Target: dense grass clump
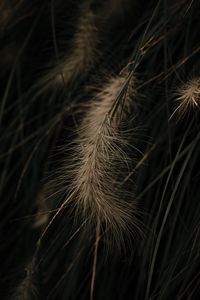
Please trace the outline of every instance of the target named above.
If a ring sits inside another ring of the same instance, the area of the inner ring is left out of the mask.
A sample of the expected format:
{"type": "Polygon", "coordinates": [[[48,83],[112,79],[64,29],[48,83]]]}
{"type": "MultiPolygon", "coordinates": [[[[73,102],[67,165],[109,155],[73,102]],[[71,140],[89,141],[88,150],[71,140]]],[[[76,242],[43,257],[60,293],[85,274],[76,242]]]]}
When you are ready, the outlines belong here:
{"type": "Polygon", "coordinates": [[[95,300],[106,299],[133,300],[187,300],[200,299],[200,260],[199,256],[200,218],[200,169],[200,74],[199,63],[200,43],[199,38],[200,24],[199,20],[200,2],[196,0],[158,0],[115,0],[101,1],[95,0],[3,1],[0,5],[0,100],[0,157],[1,267],[0,299],[95,300]]]}

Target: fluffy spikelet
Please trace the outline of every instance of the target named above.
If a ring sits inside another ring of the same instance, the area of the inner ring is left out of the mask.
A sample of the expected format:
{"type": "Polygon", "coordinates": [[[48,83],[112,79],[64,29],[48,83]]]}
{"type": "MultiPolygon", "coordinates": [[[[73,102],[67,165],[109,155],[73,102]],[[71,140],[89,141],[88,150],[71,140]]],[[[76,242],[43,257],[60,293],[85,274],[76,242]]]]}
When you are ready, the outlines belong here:
{"type": "Polygon", "coordinates": [[[185,113],[188,109],[197,107],[199,106],[200,96],[200,78],[193,78],[184,84],[178,89],[177,96],[177,100],[179,103],[178,109],[181,113],[185,113]]]}
{"type": "Polygon", "coordinates": [[[71,50],[71,54],[68,53],[68,55],[61,58],[60,64],[55,67],[47,76],[44,80],[45,81],[49,82],[49,85],[58,86],[62,85],[66,85],[72,82],[76,77],[78,75],[87,73],[88,69],[91,65],[93,61],[96,56],[97,46],[97,36],[96,21],[97,17],[95,13],[90,9],[89,0],[80,8],[80,16],[76,31],[72,43],[71,50]]]}
{"type": "Polygon", "coordinates": [[[127,129],[126,116],[132,105],[131,95],[134,95],[135,78],[128,79],[124,76],[118,76],[110,79],[101,92],[99,92],[89,105],[89,109],[84,118],[81,125],[78,137],[73,150],[73,160],[71,168],[73,175],[73,179],[70,188],[70,193],[66,201],[74,199],[77,206],[77,210],[85,215],[91,214],[93,220],[100,220],[100,223],[105,225],[115,240],[124,240],[125,234],[132,232],[136,233],[137,221],[137,211],[135,203],[130,198],[130,194],[123,188],[122,184],[124,173],[127,174],[129,170],[131,160],[128,154],[130,133],[127,129]]]}

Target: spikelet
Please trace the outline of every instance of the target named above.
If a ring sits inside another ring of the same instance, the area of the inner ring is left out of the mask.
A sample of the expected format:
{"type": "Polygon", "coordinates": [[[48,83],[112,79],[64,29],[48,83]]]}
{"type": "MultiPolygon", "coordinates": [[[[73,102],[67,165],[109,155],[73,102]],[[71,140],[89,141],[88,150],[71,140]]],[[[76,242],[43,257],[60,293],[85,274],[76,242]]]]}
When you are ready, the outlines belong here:
{"type": "Polygon", "coordinates": [[[176,100],[178,104],[178,105],[173,115],[177,112],[181,114],[179,115],[183,115],[187,112],[192,109],[198,108],[199,107],[200,97],[200,78],[194,78],[190,80],[182,85],[176,92],[176,100]]]}
{"type": "MultiPolygon", "coordinates": [[[[47,73],[41,81],[42,86],[46,84],[46,88],[53,87],[62,87],[75,82],[75,79],[85,77],[90,69],[97,61],[99,57],[100,39],[100,31],[102,34],[103,28],[107,30],[110,26],[109,21],[114,17],[115,17],[123,11],[124,5],[124,1],[118,0],[116,4],[113,0],[103,3],[98,3],[99,6],[97,10],[92,9],[92,5],[95,4],[95,1],[87,0],[80,6],[79,13],[79,18],[75,33],[70,47],[70,53],[62,55],[59,64],[57,65],[47,73]]],[[[130,0],[126,0],[126,2],[130,3],[130,0]]]]}
{"type": "Polygon", "coordinates": [[[133,105],[131,96],[135,94],[135,79],[131,77],[127,77],[122,74],[116,77],[112,77],[99,93],[95,97],[89,105],[88,111],[83,119],[78,133],[79,135],[72,150],[73,154],[71,162],[71,168],[67,166],[65,171],[66,173],[64,177],[67,178],[67,173],[71,173],[73,178],[69,188],[69,192],[65,201],[66,203],[72,201],[76,203],[77,211],[85,216],[92,215],[92,220],[100,220],[100,224],[104,225],[114,239],[124,241],[125,234],[138,234],[137,212],[136,205],[132,198],[122,184],[124,173],[127,174],[132,166],[133,162],[128,154],[130,150],[129,139],[133,132],[127,131],[127,114],[133,105]]]}
{"type": "Polygon", "coordinates": [[[75,80],[78,75],[83,76],[87,73],[88,70],[96,56],[97,46],[97,31],[96,26],[97,16],[90,8],[90,1],[86,1],[80,8],[80,15],[75,34],[72,41],[71,50],[68,54],[63,56],[60,60],[60,63],[48,73],[42,81],[44,83],[48,83],[47,87],[53,86],[54,87],[61,87],[70,83],[75,80]]]}

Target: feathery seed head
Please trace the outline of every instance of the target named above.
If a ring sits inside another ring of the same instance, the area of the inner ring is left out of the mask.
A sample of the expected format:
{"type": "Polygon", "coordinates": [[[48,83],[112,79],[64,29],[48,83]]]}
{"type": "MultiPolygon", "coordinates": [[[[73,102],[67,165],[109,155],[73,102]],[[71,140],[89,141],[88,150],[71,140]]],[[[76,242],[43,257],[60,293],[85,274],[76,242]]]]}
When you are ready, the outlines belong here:
{"type": "Polygon", "coordinates": [[[177,96],[177,100],[180,104],[179,106],[180,110],[184,112],[189,108],[193,108],[199,106],[200,94],[200,78],[195,78],[190,80],[184,84],[178,89],[177,96]]]}
{"type": "Polygon", "coordinates": [[[93,221],[99,219],[101,223],[110,229],[111,234],[117,241],[122,240],[133,224],[134,229],[132,233],[136,231],[137,223],[136,215],[138,215],[135,203],[127,190],[122,187],[121,180],[131,169],[133,162],[130,156],[130,141],[132,134],[124,129],[128,126],[127,115],[133,105],[132,102],[131,93],[135,84],[135,78],[130,78],[127,82],[127,77],[121,75],[114,78],[112,77],[99,93],[95,97],[91,102],[88,110],[82,122],[81,126],[74,150],[71,168],[73,171],[73,179],[70,188],[70,196],[65,199],[68,203],[68,199],[75,200],[77,211],[82,212],[84,216],[88,213],[93,216],[93,221]]]}

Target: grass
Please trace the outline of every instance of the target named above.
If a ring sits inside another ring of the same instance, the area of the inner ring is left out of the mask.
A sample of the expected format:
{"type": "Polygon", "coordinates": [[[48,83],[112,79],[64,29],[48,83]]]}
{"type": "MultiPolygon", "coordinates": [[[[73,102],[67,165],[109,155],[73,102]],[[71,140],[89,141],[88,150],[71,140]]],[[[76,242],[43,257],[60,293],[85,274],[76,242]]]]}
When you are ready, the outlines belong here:
{"type": "Polygon", "coordinates": [[[166,300],[170,299],[185,300],[199,299],[200,291],[199,226],[200,222],[199,183],[199,144],[200,140],[199,107],[199,55],[200,47],[198,35],[200,28],[198,11],[200,7],[199,1],[171,0],[148,1],[128,0],[35,1],[31,4],[24,0],[17,2],[13,0],[1,4],[2,17],[0,21],[0,92],[1,96],[0,113],[0,159],[1,265],[1,280],[0,293],[1,299],[95,300],[102,299],[166,300]]]}

